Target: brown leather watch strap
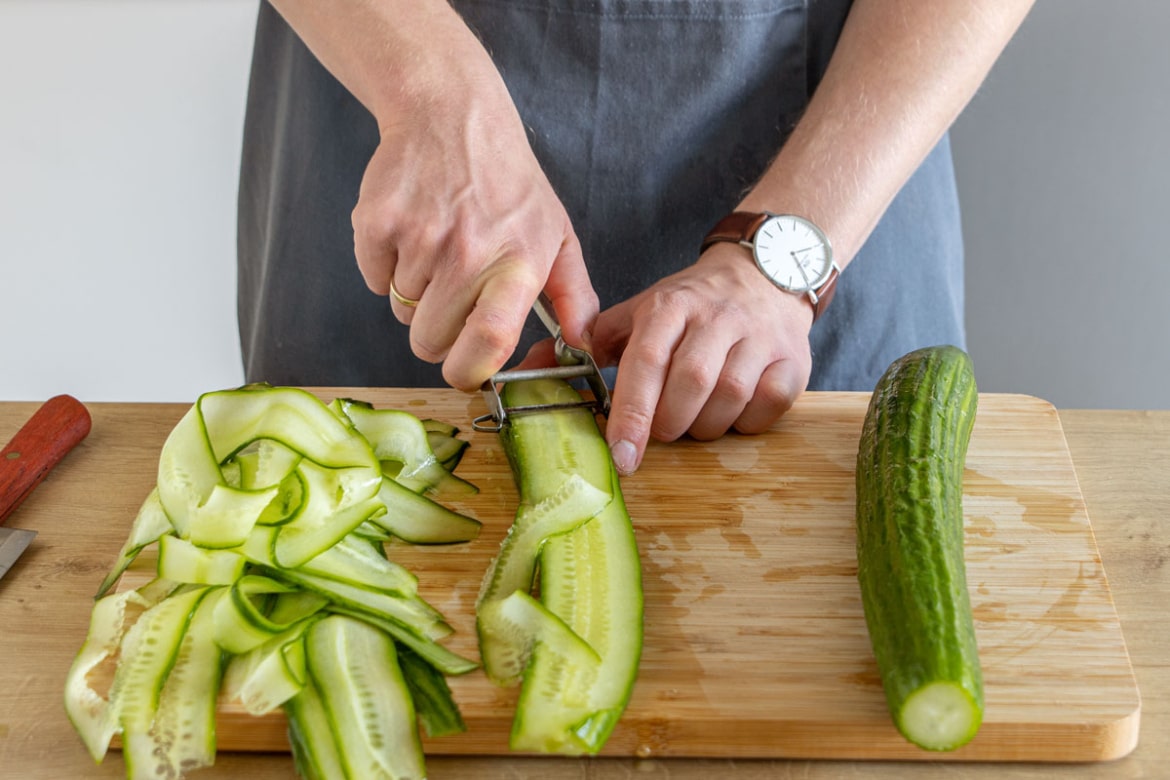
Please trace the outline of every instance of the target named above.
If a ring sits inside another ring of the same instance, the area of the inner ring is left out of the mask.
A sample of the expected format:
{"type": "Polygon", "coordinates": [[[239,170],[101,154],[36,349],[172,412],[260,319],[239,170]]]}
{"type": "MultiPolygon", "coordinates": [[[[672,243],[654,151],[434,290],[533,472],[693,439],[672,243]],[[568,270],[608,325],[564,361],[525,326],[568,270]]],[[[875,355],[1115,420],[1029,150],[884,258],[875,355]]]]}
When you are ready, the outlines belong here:
{"type": "Polygon", "coordinates": [[[741,212],[733,212],[722,219],[714,226],[704,239],[700,251],[704,251],[716,242],[750,242],[761,225],[773,215],[767,213],[741,212]]]}
{"type": "Polygon", "coordinates": [[[833,264],[826,280],[815,293],[809,293],[816,296],[813,300],[813,307],[814,315],[813,322],[815,322],[828,307],[833,297],[839,276],[840,272],[836,264],[833,264]]]}

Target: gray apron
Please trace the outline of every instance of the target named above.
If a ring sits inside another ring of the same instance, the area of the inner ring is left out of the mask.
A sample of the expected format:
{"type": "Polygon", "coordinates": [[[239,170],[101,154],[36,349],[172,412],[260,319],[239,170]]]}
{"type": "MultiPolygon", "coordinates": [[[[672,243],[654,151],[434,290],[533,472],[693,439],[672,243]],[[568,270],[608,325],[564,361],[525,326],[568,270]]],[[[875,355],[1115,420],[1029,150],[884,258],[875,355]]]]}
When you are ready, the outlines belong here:
{"type": "MultiPolygon", "coordinates": [[[[763,172],[801,113],[823,72],[848,10],[849,0],[465,0],[453,3],[490,51],[530,132],[532,146],[573,221],[603,309],[696,261],[700,240],[763,172]]],[[[246,378],[275,384],[355,386],[441,386],[440,368],[413,357],[407,330],[392,317],[387,299],[369,293],[355,264],[350,217],[364,170],[379,140],[373,118],[319,63],[267,3],[261,3],[247,107],[240,185],[238,311],[246,378]]],[[[940,342],[963,346],[961,235],[949,146],[944,139],[901,192],[865,246],[843,275],[833,305],[812,330],[813,370],[809,388],[870,390],[889,361],[917,347],[940,342]]],[[[546,333],[532,317],[516,356],[546,333]]]]}

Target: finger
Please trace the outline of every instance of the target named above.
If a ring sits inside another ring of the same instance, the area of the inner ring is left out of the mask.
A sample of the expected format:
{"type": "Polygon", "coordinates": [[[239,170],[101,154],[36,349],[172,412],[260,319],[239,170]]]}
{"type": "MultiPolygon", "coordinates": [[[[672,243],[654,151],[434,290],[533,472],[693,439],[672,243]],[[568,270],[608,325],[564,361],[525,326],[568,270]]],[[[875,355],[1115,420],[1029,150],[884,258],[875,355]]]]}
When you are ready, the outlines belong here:
{"type": "MultiPolygon", "coordinates": [[[[767,356],[754,348],[749,340],[741,340],[731,348],[706,402],[695,416],[688,429],[689,435],[700,440],[713,440],[725,434],[738,420],[753,397],[767,367],[767,356]]],[[[673,380],[673,370],[672,379],[668,381],[668,388],[673,380]]]]}
{"type": "Polygon", "coordinates": [[[684,332],[684,321],[662,310],[659,316],[645,317],[637,324],[622,355],[612,398],[612,405],[606,428],[606,434],[615,466],[621,474],[630,475],[638,468],[645,450],[665,379],[669,370],[671,357],[684,332]]]}
{"type": "Polygon", "coordinates": [[[551,268],[544,290],[552,303],[557,315],[565,342],[578,348],[591,349],[589,331],[599,313],[599,299],[591,283],[578,240],[569,226],[568,233],[551,268]]]}
{"type": "Polygon", "coordinates": [[[540,368],[556,365],[555,342],[552,338],[547,338],[533,344],[526,355],[517,365],[517,369],[540,368]]]}
{"type": "Polygon", "coordinates": [[[590,348],[594,358],[600,367],[617,365],[628,342],[633,328],[633,315],[641,296],[637,296],[617,304],[599,313],[591,329],[590,348]]]}
{"type": "Polygon", "coordinates": [[[397,254],[396,247],[382,220],[360,199],[351,213],[351,221],[354,238],[354,252],[358,267],[368,288],[377,295],[387,296],[397,263],[397,254]]]}
{"type": "Polygon", "coordinates": [[[425,290],[414,295],[408,294],[399,286],[399,282],[392,276],[389,286],[389,298],[392,312],[399,321],[406,325],[410,325],[413,321],[415,309],[420,305],[425,290]]]}
{"type": "Polygon", "coordinates": [[[768,430],[783,414],[787,412],[807,387],[811,366],[795,358],[787,358],[775,362],[767,367],[756,386],[755,392],[734,425],[735,429],[744,434],[757,434],[768,430]]]}
{"type": "MultiPolygon", "coordinates": [[[[505,364],[514,352],[529,311],[539,289],[538,284],[522,275],[506,273],[502,269],[486,279],[470,307],[462,305],[455,312],[467,312],[465,317],[448,317],[444,325],[453,333],[452,342],[443,362],[443,378],[453,387],[467,391],[476,390],[505,364]]],[[[412,348],[415,344],[415,331],[422,323],[417,321],[411,330],[412,348]]],[[[420,319],[424,313],[421,303],[417,315],[420,319]]]]}
{"type": "Polygon", "coordinates": [[[711,411],[713,417],[725,417],[730,413],[728,424],[738,416],[747,400],[743,399],[733,413],[729,405],[735,399],[725,399],[713,396],[736,343],[734,332],[722,329],[715,322],[703,327],[691,322],[687,330],[686,335],[673,354],[655,420],[652,434],[655,438],[670,441],[678,438],[688,430],[706,407],[713,404],[711,411]]]}

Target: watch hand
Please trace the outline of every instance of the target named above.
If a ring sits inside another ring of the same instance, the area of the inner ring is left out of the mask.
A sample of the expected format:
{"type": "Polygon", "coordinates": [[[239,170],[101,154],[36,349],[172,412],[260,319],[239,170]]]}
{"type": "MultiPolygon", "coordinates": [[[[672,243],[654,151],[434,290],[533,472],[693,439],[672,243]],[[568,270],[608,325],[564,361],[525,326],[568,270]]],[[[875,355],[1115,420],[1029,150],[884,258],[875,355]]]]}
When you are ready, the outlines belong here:
{"type": "Polygon", "coordinates": [[[822,244],[816,244],[808,247],[797,250],[794,250],[790,253],[794,256],[798,253],[802,253],[810,251],[816,249],[821,248],[822,244]]]}
{"type": "MultiPolygon", "coordinates": [[[[811,283],[805,271],[802,263],[796,255],[796,251],[789,252],[794,260],[799,271],[806,285],[811,288],[811,283]]],[[[797,250],[801,252],[806,250],[797,250]]]]}

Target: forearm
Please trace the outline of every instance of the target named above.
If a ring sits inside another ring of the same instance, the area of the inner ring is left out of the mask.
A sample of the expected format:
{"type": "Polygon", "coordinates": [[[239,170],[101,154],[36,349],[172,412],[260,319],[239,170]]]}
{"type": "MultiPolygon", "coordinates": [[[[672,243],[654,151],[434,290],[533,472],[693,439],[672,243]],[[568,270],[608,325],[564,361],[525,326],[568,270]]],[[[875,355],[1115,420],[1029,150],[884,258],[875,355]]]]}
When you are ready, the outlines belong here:
{"type": "Polygon", "coordinates": [[[739,205],[743,210],[797,212],[822,226],[830,236],[838,264],[843,267],[854,257],[897,193],[964,108],[1031,7],[1032,0],[959,1],[954,0],[856,0],[827,71],[797,127],[760,181],[739,205]]]}
{"type": "Polygon", "coordinates": [[[445,0],[268,0],[322,63],[376,118],[380,128],[419,106],[435,109],[435,95],[454,94],[463,89],[489,94],[506,92],[489,56],[471,30],[445,0]]]}

